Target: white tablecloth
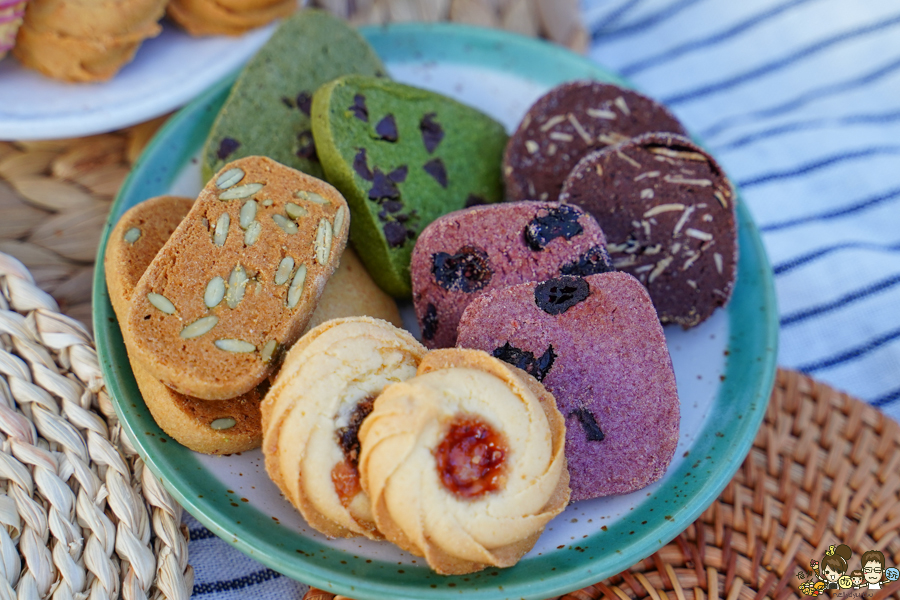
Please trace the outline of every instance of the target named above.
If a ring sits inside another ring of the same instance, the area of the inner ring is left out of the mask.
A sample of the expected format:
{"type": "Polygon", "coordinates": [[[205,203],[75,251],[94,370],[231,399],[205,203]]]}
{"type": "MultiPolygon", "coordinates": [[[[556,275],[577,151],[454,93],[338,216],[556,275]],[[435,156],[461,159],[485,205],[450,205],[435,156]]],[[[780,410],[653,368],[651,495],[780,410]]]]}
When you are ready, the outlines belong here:
{"type": "MultiPolygon", "coordinates": [[[[718,158],[743,191],[743,197],[761,231],[774,269],[781,321],[779,365],[806,372],[875,405],[900,420],[900,3],[893,0],[597,0],[584,3],[585,21],[593,35],[590,57],[629,78],[640,90],[666,103],[718,158]]],[[[235,551],[188,517],[191,532],[190,561],[197,571],[193,597],[214,600],[250,597],[264,599],[299,598],[306,588],[235,551]]]]}

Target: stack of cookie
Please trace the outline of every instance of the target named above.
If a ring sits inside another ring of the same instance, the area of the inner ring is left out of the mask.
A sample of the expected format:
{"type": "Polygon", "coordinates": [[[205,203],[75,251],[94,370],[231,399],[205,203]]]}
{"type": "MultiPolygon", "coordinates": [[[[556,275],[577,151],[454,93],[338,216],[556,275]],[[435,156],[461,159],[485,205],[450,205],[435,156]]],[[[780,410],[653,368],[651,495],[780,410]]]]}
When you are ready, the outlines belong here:
{"type": "Polygon", "coordinates": [[[399,324],[397,305],[374,285],[351,250],[343,253],[349,219],[344,199],[329,185],[264,158],[250,158],[232,163],[208,184],[197,200],[165,196],[146,201],[125,214],[110,236],[104,260],[110,297],[119,320],[137,382],[154,418],[169,435],[193,450],[213,454],[226,454],[260,446],[260,404],[282,353],[309,326],[336,317],[368,313],[399,324]]]}
{"type": "Polygon", "coordinates": [[[50,77],[76,82],[100,81],[110,79],[124,65],[131,61],[143,41],[159,34],[162,29],[158,23],[164,13],[166,0],[107,0],[103,2],[80,0],[30,0],[13,50],[16,57],[23,65],[37,70],[50,77]]]}

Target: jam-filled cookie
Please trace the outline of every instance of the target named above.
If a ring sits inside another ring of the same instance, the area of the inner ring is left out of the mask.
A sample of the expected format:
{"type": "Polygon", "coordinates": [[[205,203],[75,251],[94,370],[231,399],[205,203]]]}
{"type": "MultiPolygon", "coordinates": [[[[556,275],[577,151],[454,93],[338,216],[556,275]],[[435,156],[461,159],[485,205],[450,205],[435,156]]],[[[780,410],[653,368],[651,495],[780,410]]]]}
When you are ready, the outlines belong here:
{"type": "Polygon", "coordinates": [[[313,528],[330,537],[350,537],[363,535],[373,539],[380,538],[371,513],[369,499],[360,487],[358,468],[360,445],[357,433],[372,409],[375,399],[387,385],[413,377],[426,350],[407,332],[378,319],[357,317],[327,321],[304,335],[290,351],[262,406],[264,439],[263,448],[267,473],[313,528]]]}
{"type": "Polygon", "coordinates": [[[455,346],[457,325],[465,307],[479,294],[497,288],[529,281],[543,281],[563,274],[586,275],[612,270],[603,233],[593,218],[578,207],[547,202],[519,202],[480,206],[448,214],[431,223],[420,235],[413,252],[410,266],[413,289],[413,300],[424,343],[429,349],[455,346]]]}
{"type": "Polygon", "coordinates": [[[581,158],[592,151],[619,143],[634,136],[653,131],[664,131],[686,134],[684,128],[666,107],[639,93],[612,84],[583,80],[563,84],[549,91],[531,107],[515,132],[510,138],[505,151],[503,165],[507,200],[557,200],[565,178],[581,158]]]}
{"type": "Polygon", "coordinates": [[[371,499],[374,521],[386,538],[409,552],[425,557],[430,567],[441,574],[466,574],[489,566],[507,567],[516,563],[534,545],[547,522],[562,511],[570,499],[564,449],[565,425],[552,396],[533,377],[482,352],[469,350],[447,349],[430,351],[419,366],[416,377],[385,388],[359,433],[362,450],[359,467],[362,484],[371,499]]]}
{"type": "Polygon", "coordinates": [[[725,173],[712,157],[684,136],[660,133],[649,133],[585,157],[566,179],[560,199],[582,207],[596,218],[607,236],[609,253],[616,269],[632,274],[646,286],[662,323],[677,323],[686,328],[699,324],[730,299],[736,277],[738,251],[734,191],[725,173]]]}
{"type": "Polygon", "coordinates": [[[570,470],[573,501],[635,491],[661,478],[674,453],[679,433],[680,408],[673,368],[662,329],[645,288],[634,278],[624,273],[603,273],[582,278],[566,276],[538,283],[525,283],[488,292],[475,299],[466,309],[459,325],[458,346],[481,349],[532,374],[553,394],[566,421],[566,453],[570,470]]]}

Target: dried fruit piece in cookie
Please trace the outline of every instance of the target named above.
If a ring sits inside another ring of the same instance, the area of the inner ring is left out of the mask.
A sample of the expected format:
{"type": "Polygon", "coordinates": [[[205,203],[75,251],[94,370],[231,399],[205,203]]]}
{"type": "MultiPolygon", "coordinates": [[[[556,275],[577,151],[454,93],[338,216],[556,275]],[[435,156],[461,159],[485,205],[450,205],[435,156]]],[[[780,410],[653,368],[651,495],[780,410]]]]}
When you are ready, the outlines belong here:
{"type": "Polygon", "coordinates": [[[310,114],[312,95],[319,86],[341,75],[349,73],[380,75],[385,72],[383,65],[368,43],[354,29],[338,18],[321,11],[306,9],[283,21],[271,38],[245,67],[211,128],[203,153],[202,174],[206,181],[227,162],[250,155],[265,155],[286,165],[318,177],[323,176],[313,141],[310,114]]]}
{"type": "Polygon", "coordinates": [[[679,323],[686,328],[699,324],[730,299],[736,276],[738,251],[735,212],[736,198],[731,184],[721,168],[711,156],[686,138],[672,134],[649,133],[618,146],[593,153],[582,160],[567,178],[561,196],[562,200],[579,206],[595,216],[607,237],[609,253],[616,268],[634,275],[647,287],[662,323],[679,323]]]}
{"type": "Polygon", "coordinates": [[[664,106],[641,94],[612,84],[583,80],[563,84],[549,91],[531,107],[515,132],[510,138],[504,154],[503,168],[507,199],[512,200],[557,200],[564,180],[579,160],[591,151],[615,144],[645,132],[662,131],[687,134],[680,123],[664,106]]]}
{"type": "Polygon", "coordinates": [[[362,485],[371,499],[375,523],[387,539],[415,555],[424,556],[432,569],[442,574],[465,574],[489,567],[511,567],[534,545],[547,523],[564,509],[569,499],[568,475],[564,452],[565,426],[552,395],[533,377],[483,352],[471,350],[446,349],[429,352],[420,364],[415,378],[386,387],[359,432],[362,451],[359,466],[362,485]]]}
{"type": "Polygon", "coordinates": [[[499,166],[506,135],[501,125],[480,112],[441,95],[382,79],[354,75],[344,77],[325,85],[315,94],[313,104],[313,130],[319,156],[328,179],[346,196],[353,215],[351,230],[352,242],[375,280],[385,291],[396,297],[408,297],[410,292],[409,260],[417,235],[437,217],[472,204],[499,201],[502,194],[499,166]]]}
{"type": "Polygon", "coordinates": [[[566,421],[566,453],[569,466],[573,501],[635,491],[661,478],[674,454],[679,434],[680,409],[673,369],[662,329],[646,291],[636,279],[624,273],[605,273],[584,277],[563,277],[539,283],[526,283],[487,292],[470,303],[459,324],[458,346],[481,349],[539,376],[544,386],[553,394],[566,421]]]}
{"type": "MultiPolygon", "coordinates": [[[[123,336],[136,382],[143,398],[155,421],[172,438],[194,451],[209,454],[230,454],[258,447],[262,441],[260,403],[268,387],[268,381],[236,398],[213,402],[183,395],[165,386],[132,357],[131,337],[125,329],[123,336]]],[[[135,287],[148,266],[193,205],[193,199],[171,196],[162,196],[147,200],[132,208],[123,215],[109,236],[105,253],[104,264],[110,300],[119,319],[124,323],[135,287]]]]}
{"type": "Polygon", "coordinates": [[[327,183],[262,157],[250,157],[227,164],[203,189],[190,212],[144,273],[135,291],[126,324],[133,338],[135,356],[152,375],[183,394],[209,399],[230,398],[249,391],[267,377],[273,367],[268,349],[289,347],[304,331],[329,276],[334,272],[345,245],[349,221],[348,207],[341,194],[327,183]],[[242,208],[251,200],[259,204],[252,219],[244,219],[247,231],[258,223],[258,239],[250,244],[241,221],[242,208]],[[214,307],[208,306],[210,282],[217,277],[227,282],[224,296],[214,307]],[[157,294],[170,302],[175,311],[170,315],[151,301],[157,294]],[[304,210],[296,219],[287,215],[291,203],[304,210]],[[285,257],[293,260],[292,268],[283,280],[285,257]],[[279,226],[279,219],[289,220],[297,229],[279,226]]]}
{"type": "Polygon", "coordinates": [[[410,266],[415,310],[422,332],[423,343],[430,349],[455,346],[457,324],[466,306],[481,292],[528,281],[541,281],[567,273],[585,275],[612,270],[605,248],[605,238],[596,221],[588,214],[576,206],[546,202],[516,202],[473,207],[446,215],[431,223],[420,235],[413,252],[410,266]]]}
{"type": "Polygon", "coordinates": [[[369,499],[360,486],[358,467],[360,455],[359,429],[373,408],[374,401],[387,385],[413,377],[426,350],[408,332],[376,319],[360,317],[327,321],[304,335],[290,351],[262,406],[264,437],[263,448],[267,473],[313,528],[331,537],[350,537],[363,535],[373,539],[381,538],[372,517],[369,499]]]}

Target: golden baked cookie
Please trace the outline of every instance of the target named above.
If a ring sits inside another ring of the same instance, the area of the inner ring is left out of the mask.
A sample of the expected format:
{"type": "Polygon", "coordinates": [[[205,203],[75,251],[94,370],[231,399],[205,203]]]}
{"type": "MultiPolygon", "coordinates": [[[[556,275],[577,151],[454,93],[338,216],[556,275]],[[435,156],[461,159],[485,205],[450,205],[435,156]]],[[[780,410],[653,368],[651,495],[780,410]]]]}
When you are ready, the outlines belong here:
{"type": "Polygon", "coordinates": [[[386,387],[375,403],[374,410],[363,423],[359,435],[362,450],[359,462],[361,485],[371,500],[373,516],[378,529],[389,540],[413,554],[425,557],[430,567],[440,574],[465,574],[488,567],[511,567],[535,544],[546,524],[566,507],[570,494],[564,449],[566,425],[553,397],[538,381],[526,373],[478,350],[448,349],[430,351],[419,365],[417,377],[386,387]]]}
{"type": "Polygon", "coordinates": [[[226,399],[248,392],[270,375],[280,349],[290,347],[301,335],[345,247],[349,221],[347,205],[340,193],[328,184],[263,157],[249,157],[227,164],[204,188],[188,214],[142,276],[134,292],[126,321],[136,359],[164,384],[184,394],[211,400],[226,399]]]}
{"type": "Polygon", "coordinates": [[[54,32],[39,32],[34,30],[26,20],[19,29],[13,54],[24,66],[34,69],[49,77],[74,82],[86,82],[107,80],[113,77],[121,67],[131,61],[143,40],[158,35],[162,28],[158,24],[152,23],[143,30],[116,37],[84,38],[67,36],[54,32]]]}
{"type": "Polygon", "coordinates": [[[375,399],[385,386],[414,376],[419,362],[427,350],[408,333],[379,319],[356,317],[328,321],[307,333],[291,350],[262,405],[265,465],[271,478],[312,527],[330,537],[350,537],[363,535],[376,540],[381,537],[375,527],[368,498],[360,487],[356,464],[359,457],[358,431],[375,399]]]}
{"type": "Polygon", "coordinates": [[[26,19],[30,28],[36,32],[56,33],[60,35],[97,40],[106,37],[120,38],[137,35],[142,39],[148,32],[157,31],[156,25],[165,13],[166,0],[31,0],[27,8],[26,19]]]}
{"type": "Polygon", "coordinates": [[[296,0],[261,1],[243,0],[170,0],[167,9],[168,16],[192,35],[196,36],[215,35],[240,35],[251,29],[264,25],[276,19],[288,16],[297,9],[296,0]]]}
{"type": "Polygon", "coordinates": [[[22,0],[18,1],[0,1],[0,61],[14,45],[17,32],[22,23],[26,7],[28,0],[22,0]]]}

